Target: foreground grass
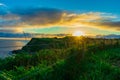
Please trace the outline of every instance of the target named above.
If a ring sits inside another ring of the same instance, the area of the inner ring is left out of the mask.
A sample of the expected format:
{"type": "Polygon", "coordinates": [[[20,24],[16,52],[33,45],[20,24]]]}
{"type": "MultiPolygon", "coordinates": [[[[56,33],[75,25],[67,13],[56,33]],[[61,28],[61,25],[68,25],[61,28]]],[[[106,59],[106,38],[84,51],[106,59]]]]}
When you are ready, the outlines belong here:
{"type": "Polygon", "coordinates": [[[15,56],[0,60],[0,80],[120,80],[120,47],[117,43],[117,45],[112,45],[102,46],[97,44],[97,45],[88,46],[81,48],[79,48],[79,45],[74,45],[71,47],[61,49],[63,48],[61,48],[53,49],[55,48],[49,49],[43,49],[35,52],[35,54],[28,54],[28,52],[21,52],[21,54],[16,54],[15,56]]]}
{"type": "Polygon", "coordinates": [[[64,58],[56,56],[57,57],[55,60],[55,56],[53,59],[52,57],[54,53],[53,52],[51,53],[45,54],[46,51],[45,50],[44,54],[38,53],[34,55],[23,54],[19,54],[14,57],[16,58],[9,58],[0,61],[1,64],[0,65],[1,72],[0,73],[0,79],[3,80],[21,80],[19,79],[26,80],[119,80],[120,78],[120,67],[118,63],[116,62],[120,60],[120,52],[119,48],[115,48],[113,49],[109,49],[92,53],[94,52],[88,52],[90,53],[85,55],[87,56],[83,58],[81,54],[80,52],[79,54],[79,49],[72,49],[68,50],[70,54],[68,54],[66,58],[64,58]],[[40,61],[36,59],[39,57],[40,61]],[[46,58],[49,57],[50,59],[46,58]],[[43,59],[40,59],[41,58],[43,59]],[[59,60],[56,60],[57,59],[59,60]]]}
{"type": "Polygon", "coordinates": [[[80,77],[80,80],[119,80],[120,78],[120,66],[117,65],[120,65],[115,62],[120,61],[120,50],[119,50],[120,48],[115,48],[113,49],[109,49],[97,52],[92,54],[91,56],[87,57],[86,58],[86,59],[82,61],[81,65],[82,65],[81,69],[83,73],[82,74],[80,77]]]}

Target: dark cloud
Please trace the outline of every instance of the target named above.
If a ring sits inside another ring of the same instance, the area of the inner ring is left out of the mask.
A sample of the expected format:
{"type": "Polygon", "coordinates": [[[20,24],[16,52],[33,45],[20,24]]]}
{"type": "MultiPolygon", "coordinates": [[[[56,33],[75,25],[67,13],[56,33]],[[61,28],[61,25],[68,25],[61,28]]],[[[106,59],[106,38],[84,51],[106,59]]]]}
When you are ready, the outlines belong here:
{"type": "Polygon", "coordinates": [[[31,9],[19,9],[11,10],[12,14],[9,14],[5,16],[1,16],[0,19],[3,19],[2,23],[1,21],[0,24],[2,26],[12,26],[10,25],[16,26],[20,26],[20,23],[22,27],[23,23],[25,25],[32,25],[30,26],[35,25],[44,25],[42,26],[49,24],[54,24],[60,22],[60,21],[62,18],[62,16],[65,11],[60,10],[56,9],[46,8],[31,8],[33,9],[29,8],[31,9]],[[7,25],[4,25],[5,24],[7,25]]]}
{"type": "Polygon", "coordinates": [[[25,14],[20,17],[22,17],[22,21],[28,24],[33,25],[40,25],[53,24],[59,22],[61,19],[63,11],[55,9],[52,9],[42,8],[40,9],[32,9],[28,11],[25,12],[27,13],[23,13],[25,14]]]}
{"type": "Polygon", "coordinates": [[[120,21],[110,21],[112,20],[106,21],[96,21],[98,20],[91,22],[82,22],[82,24],[87,24],[85,25],[93,26],[97,28],[105,29],[112,30],[120,31],[120,21]]]}
{"type": "Polygon", "coordinates": [[[8,27],[16,26],[17,23],[18,25],[19,21],[11,20],[4,20],[6,21],[1,21],[0,23],[0,27],[5,27],[10,26],[8,27]]]}
{"type": "Polygon", "coordinates": [[[14,29],[10,30],[12,29],[2,29],[1,28],[0,33],[13,33],[17,31],[14,29]]]}
{"type": "Polygon", "coordinates": [[[117,22],[114,21],[112,22],[102,22],[101,25],[103,25],[111,27],[116,27],[120,28],[120,21],[115,21],[117,22]]]}
{"type": "Polygon", "coordinates": [[[63,10],[62,10],[51,8],[28,8],[22,9],[18,8],[20,9],[16,8],[18,9],[11,10],[12,13],[20,15],[32,15],[38,13],[48,13],[52,14],[60,12],[59,13],[63,12],[63,10]]]}

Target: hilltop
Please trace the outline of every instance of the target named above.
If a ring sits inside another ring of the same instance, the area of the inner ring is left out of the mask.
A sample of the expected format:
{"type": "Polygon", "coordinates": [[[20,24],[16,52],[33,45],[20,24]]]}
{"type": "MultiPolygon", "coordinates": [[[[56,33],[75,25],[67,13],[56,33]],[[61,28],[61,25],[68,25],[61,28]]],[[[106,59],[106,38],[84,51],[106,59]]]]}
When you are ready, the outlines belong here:
{"type": "Polygon", "coordinates": [[[3,80],[120,80],[120,54],[120,39],[104,39],[100,38],[98,39],[94,38],[80,37],[66,37],[64,38],[35,38],[31,39],[31,41],[19,51],[17,51],[15,55],[11,57],[9,57],[5,59],[0,59],[0,79],[3,80]]]}

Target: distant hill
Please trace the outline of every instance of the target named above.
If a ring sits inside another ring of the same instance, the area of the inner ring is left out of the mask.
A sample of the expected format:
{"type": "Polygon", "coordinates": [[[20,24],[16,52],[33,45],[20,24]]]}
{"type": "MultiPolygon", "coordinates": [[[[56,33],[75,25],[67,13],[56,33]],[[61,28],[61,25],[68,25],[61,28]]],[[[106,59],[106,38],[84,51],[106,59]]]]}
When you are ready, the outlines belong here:
{"type": "Polygon", "coordinates": [[[113,38],[118,39],[120,39],[120,35],[111,34],[109,35],[97,35],[96,38],[102,38],[111,39],[115,39],[113,38]]]}

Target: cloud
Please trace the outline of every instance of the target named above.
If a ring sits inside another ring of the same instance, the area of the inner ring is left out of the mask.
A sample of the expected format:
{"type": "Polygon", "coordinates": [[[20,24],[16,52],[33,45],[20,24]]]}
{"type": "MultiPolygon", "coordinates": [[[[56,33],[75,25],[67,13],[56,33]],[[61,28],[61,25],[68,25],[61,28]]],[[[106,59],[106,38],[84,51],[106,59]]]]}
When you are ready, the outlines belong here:
{"type": "Polygon", "coordinates": [[[0,33],[16,33],[16,30],[12,29],[14,30],[4,29],[0,29],[0,33]]]}
{"type": "Polygon", "coordinates": [[[42,26],[51,24],[50,25],[58,24],[56,23],[60,22],[61,18],[62,20],[63,11],[54,9],[40,9],[34,10],[34,9],[30,11],[35,11],[33,12],[29,12],[28,14],[30,15],[24,15],[20,16],[23,18],[21,18],[24,23],[31,25],[39,25],[37,26],[41,25],[42,26]]]}
{"type": "Polygon", "coordinates": [[[8,6],[2,3],[0,3],[0,16],[5,15],[9,13],[10,13],[8,6]]]}
{"type": "Polygon", "coordinates": [[[95,12],[91,12],[83,13],[75,14],[77,13],[62,10],[47,8],[31,8],[33,9],[29,8],[31,9],[16,9],[11,11],[11,14],[7,14],[3,16],[0,16],[0,26],[3,28],[8,28],[12,29],[13,27],[13,29],[18,28],[32,28],[36,27],[40,28],[47,27],[53,27],[57,26],[68,27],[81,27],[79,26],[86,27],[95,28],[111,30],[119,31],[120,29],[120,21],[119,21],[117,16],[107,13],[95,12]]]}
{"type": "Polygon", "coordinates": [[[0,28],[0,33],[19,33],[23,32],[22,28],[18,28],[10,29],[4,29],[0,28]]]}
{"type": "Polygon", "coordinates": [[[116,27],[120,28],[120,21],[115,21],[117,22],[112,21],[114,22],[101,22],[100,25],[108,26],[109,27],[113,27],[118,28],[116,27]]]}
{"type": "Polygon", "coordinates": [[[1,3],[0,2],[0,6],[8,7],[5,5],[6,4],[1,3]]]}

